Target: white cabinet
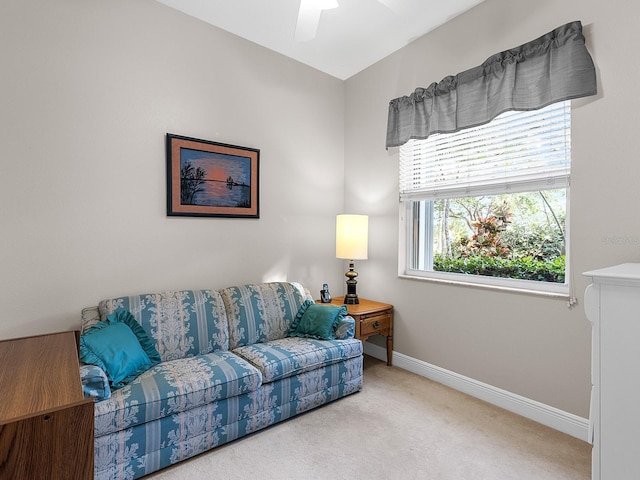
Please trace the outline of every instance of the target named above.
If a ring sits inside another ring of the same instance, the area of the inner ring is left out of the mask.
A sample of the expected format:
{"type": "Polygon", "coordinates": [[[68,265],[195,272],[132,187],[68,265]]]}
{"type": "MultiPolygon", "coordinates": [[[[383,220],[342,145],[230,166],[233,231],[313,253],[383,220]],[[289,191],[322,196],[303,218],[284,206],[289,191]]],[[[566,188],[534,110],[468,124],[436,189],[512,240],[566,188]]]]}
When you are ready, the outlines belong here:
{"type": "Polygon", "coordinates": [[[593,438],[592,478],[603,480],[640,480],[640,263],[628,263],[585,273],[592,281],[585,291],[585,312],[593,327],[592,364],[592,390],[590,420],[593,438]]]}

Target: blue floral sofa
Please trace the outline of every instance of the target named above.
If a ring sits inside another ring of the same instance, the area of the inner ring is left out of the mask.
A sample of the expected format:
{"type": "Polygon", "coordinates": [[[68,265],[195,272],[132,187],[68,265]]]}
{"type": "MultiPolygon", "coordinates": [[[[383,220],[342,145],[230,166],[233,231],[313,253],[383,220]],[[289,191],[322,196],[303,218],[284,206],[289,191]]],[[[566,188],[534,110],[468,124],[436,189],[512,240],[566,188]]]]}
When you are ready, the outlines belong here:
{"type": "Polygon", "coordinates": [[[195,290],[163,292],[107,299],[83,311],[81,343],[83,338],[116,313],[127,312],[143,330],[159,357],[157,362],[120,388],[113,388],[104,370],[95,365],[80,365],[86,395],[95,397],[95,480],[134,479],[176,463],[301,413],[360,390],[363,376],[362,343],[353,338],[353,318],[338,315],[328,339],[320,339],[322,335],[292,334],[292,330],[306,318],[305,305],[311,309],[312,299],[307,290],[297,283],[277,282],[244,285],[217,290],[195,290]]]}

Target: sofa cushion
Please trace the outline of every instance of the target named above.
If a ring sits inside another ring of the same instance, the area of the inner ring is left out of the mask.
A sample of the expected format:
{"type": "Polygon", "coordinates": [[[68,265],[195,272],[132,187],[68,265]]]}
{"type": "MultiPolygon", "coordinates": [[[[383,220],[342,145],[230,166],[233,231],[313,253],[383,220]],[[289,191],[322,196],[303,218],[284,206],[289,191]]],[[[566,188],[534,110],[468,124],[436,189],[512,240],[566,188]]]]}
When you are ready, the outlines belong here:
{"type": "MultiPolygon", "coordinates": [[[[210,290],[185,290],[183,291],[172,291],[106,299],[99,303],[98,308],[101,319],[118,310],[129,310],[153,342],[163,361],[172,360],[220,350],[229,350],[227,320],[223,301],[218,292],[210,290]]],[[[83,323],[83,330],[87,328],[83,323]]]]}
{"type": "Polygon", "coordinates": [[[231,287],[219,291],[226,307],[229,329],[229,345],[230,349],[261,342],[265,342],[285,337],[297,313],[304,301],[310,297],[300,284],[286,282],[270,282],[231,287]]]}
{"type": "Polygon", "coordinates": [[[218,351],[212,353],[163,362],[148,370],[124,387],[116,391],[107,399],[95,404],[95,435],[97,436],[127,428],[230,397],[253,391],[261,385],[262,379],[260,371],[254,367],[250,363],[228,351],[218,351]]]}
{"type": "Polygon", "coordinates": [[[362,355],[363,350],[361,341],[356,339],[340,340],[319,340],[308,338],[289,337],[265,343],[258,343],[237,348],[232,351],[247,360],[261,371],[264,383],[270,382],[329,365],[362,355]]]}
{"type": "Polygon", "coordinates": [[[98,366],[106,373],[110,384],[113,388],[120,388],[146,370],[160,361],[160,357],[143,330],[128,311],[119,311],[107,316],[106,321],[96,323],[81,336],[79,346],[80,358],[84,363],[98,366]]]}

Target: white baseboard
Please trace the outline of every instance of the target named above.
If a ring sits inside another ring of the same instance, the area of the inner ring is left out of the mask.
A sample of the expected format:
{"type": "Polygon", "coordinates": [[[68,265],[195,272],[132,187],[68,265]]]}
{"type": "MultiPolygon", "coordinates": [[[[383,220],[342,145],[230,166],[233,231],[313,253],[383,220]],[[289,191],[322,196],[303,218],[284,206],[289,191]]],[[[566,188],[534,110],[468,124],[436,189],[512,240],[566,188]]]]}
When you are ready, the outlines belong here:
{"type": "MultiPolygon", "coordinates": [[[[442,368],[393,351],[393,365],[442,384],[502,408],[584,441],[588,441],[589,421],[581,417],[484,383],[442,368]]],[[[364,349],[366,354],[386,362],[386,349],[371,343],[364,343],[364,349]]]]}

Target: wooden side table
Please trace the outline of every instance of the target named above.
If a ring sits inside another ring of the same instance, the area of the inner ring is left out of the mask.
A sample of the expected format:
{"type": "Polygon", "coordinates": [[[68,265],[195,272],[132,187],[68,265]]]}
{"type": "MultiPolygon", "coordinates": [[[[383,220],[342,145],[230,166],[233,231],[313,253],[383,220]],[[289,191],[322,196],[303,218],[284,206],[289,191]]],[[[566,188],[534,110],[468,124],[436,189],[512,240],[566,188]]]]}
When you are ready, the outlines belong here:
{"type": "Polygon", "coordinates": [[[0,478],[16,480],[48,479],[67,480],[93,479],[94,453],[94,410],[93,399],[84,399],[80,378],[77,346],[74,332],[63,333],[0,341],[0,478]]]}
{"type": "MultiPolygon", "coordinates": [[[[359,304],[354,304],[346,305],[349,315],[355,319],[355,338],[359,339],[364,342],[372,335],[379,335],[386,336],[387,362],[388,367],[392,365],[393,339],[393,305],[361,298],[359,298],[359,304]]],[[[344,305],[344,297],[338,297],[332,299],[331,305],[344,305]]]]}

